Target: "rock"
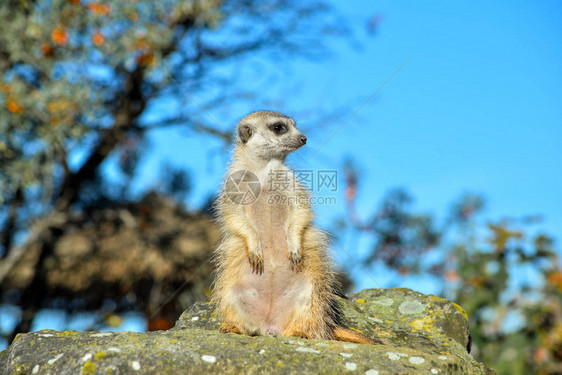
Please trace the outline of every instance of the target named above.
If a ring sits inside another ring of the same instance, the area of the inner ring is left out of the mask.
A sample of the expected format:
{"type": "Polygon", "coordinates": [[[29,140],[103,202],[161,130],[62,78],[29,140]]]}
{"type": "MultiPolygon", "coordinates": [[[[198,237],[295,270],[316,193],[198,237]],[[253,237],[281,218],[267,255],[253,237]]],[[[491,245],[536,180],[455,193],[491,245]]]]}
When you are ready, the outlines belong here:
{"type": "Polygon", "coordinates": [[[467,351],[470,340],[466,313],[457,305],[436,296],[425,295],[406,289],[373,289],[362,291],[340,301],[347,327],[379,340],[384,344],[373,346],[323,340],[308,340],[291,337],[253,337],[230,334],[223,335],[218,332],[219,323],[210,303],[198,303],[182,315],[173,330],[144,333],[120,332],[106,333],[44,330],[17,336],[11,346],[0,354],[0,367],[2,374],[124,374],[208,373],[229,374],[293,373],[306,374],[328,373],[389,374],[493,374],[494,372],[475,360],[467,351]]]}

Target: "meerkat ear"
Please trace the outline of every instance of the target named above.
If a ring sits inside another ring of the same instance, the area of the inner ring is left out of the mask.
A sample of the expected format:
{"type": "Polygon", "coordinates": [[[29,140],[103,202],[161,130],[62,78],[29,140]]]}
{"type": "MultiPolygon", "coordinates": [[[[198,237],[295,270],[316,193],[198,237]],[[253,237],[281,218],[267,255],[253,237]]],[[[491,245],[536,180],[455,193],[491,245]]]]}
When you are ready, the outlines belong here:
{"type": "Polygon", "coordinates": [[[241,125],[240,125],[238,130],[238,134],[242,143],[246,143],[252,135],[252,129],[247,125],[243,124],[241,125]]]}

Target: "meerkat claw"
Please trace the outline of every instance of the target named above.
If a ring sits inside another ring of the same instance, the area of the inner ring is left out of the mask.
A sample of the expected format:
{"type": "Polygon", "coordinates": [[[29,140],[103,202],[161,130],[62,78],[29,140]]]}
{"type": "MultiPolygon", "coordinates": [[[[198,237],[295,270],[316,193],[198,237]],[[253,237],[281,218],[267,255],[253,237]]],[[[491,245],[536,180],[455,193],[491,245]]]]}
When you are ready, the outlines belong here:
{"type": "Polygon", "coordinates": [[[291,268],[291,270],[296,271],[300,271],[302,267],[302,257],[300,254],[296,253],[290,252],[289,257],[291,268]]]}
{"type": "Polygon", "coordinates": [[[252,273],[255,273],[259,275],[263,274],[264,269],[264,265],[263,258],[259,256],[252,254],[251,253],[248,257],[250,264],[252,268],[252,273]]]}
{"type": "Polygon", "coordinates": [[[292,240],[288,239],[288,244],[287,253],[289,260],[291,268],[293,271],[297,272],[301,269],[302,265],[302,251],[300,247],[301,246],[296,246],[294,245],[295,241],[290,241],[292,240]]]}

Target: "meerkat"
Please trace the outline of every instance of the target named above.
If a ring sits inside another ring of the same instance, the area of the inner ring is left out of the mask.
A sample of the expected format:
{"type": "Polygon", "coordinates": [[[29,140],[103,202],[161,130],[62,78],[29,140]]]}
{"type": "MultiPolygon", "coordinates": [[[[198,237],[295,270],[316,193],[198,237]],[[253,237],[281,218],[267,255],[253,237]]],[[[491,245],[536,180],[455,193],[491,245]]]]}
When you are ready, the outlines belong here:
{"type": "Polygon", "coordinates": [[[216,206],[219,225],[222,231],[222,241],[215,253],[216,276],[212,300],[222,321],[221,332],[251,335],[277,335],[316,339],[328,339],[369,344],[377,342],[358,333],[341,327],[336,296],[338,288],[335,272],[328,254],[328,236],[312,224],[313,216],[308,191],[297,179],[294,173],[285,163],[286,156],[306,144],[307,138],[296,128],[294,120],[282,114],[270,111],[259,111],[247,115],[238,123],[236,146],[216,206]]]}

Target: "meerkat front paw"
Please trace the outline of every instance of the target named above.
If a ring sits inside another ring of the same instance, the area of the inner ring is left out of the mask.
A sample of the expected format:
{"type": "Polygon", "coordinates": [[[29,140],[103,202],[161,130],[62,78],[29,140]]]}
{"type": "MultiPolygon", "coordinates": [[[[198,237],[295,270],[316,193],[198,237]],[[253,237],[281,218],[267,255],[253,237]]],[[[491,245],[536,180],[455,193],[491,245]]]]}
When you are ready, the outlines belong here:
{"type": "Polygon", "coordinates": [[[263,255],[260,244],[259,243],[256,249],[248,251],[248,258],[250,263],[252,267],[252,272],[257,274],[259,275],[263,274],[264,270],[264,260],[263,255]]]}
{"type": "Polygon", "coordinates": [[[288,248],[288,257],[290,262],[291,270],[296,271],[300,271],[302,268],[302,252],[300,246],[292,244],[289,241],[288,248]]]}

